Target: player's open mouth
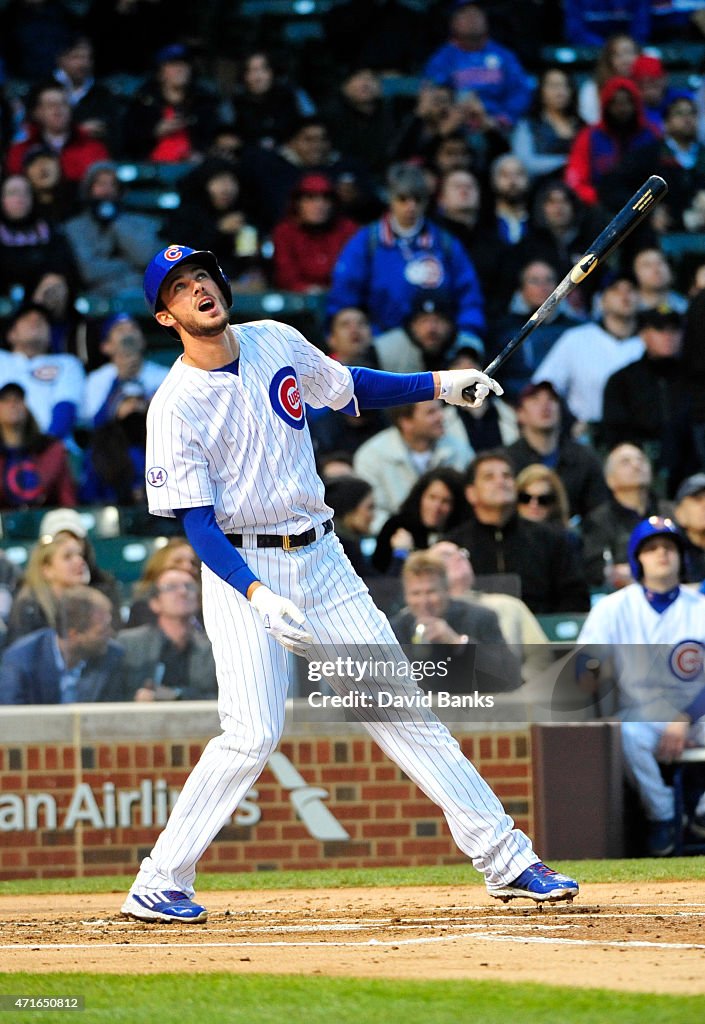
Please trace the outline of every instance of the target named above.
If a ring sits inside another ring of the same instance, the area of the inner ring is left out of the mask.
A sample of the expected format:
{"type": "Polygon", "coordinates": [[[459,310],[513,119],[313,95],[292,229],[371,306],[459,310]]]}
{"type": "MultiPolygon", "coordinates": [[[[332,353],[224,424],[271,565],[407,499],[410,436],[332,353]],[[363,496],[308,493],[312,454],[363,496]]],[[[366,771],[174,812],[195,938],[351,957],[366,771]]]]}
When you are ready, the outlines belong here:
{"type": "Polygon", "coordinates": [[[198,310],[203,312],[204,311],[209,311],[215,308],[215,302],[212,298],[207,296],[202,299],[198,304],[198,310]]]}

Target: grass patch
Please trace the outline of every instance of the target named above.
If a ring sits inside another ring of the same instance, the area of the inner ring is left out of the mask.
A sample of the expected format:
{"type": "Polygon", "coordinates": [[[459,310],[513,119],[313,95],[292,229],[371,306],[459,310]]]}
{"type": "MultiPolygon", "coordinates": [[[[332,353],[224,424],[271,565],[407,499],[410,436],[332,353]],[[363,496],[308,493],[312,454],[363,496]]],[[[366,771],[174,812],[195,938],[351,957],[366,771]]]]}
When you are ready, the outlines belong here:
{"type": "MultiPolygon", "coordinates": [[[[481,885],[484,881],[469,863],[443,866],[361,869],[225,873],[200,873],[196,883],[199,893],[211,891],[338,888],[359,887],[481,885]]],[[[662,859],[598,860],[552,862],[552,866],[574,876],[583,884],[597,883],[701,881],[703,876],[701,858],[685,857],[662,859]]],[[[0,893],[12,895],[51,893],[73,893],[77,894],[123,892],[129,887],[132,876],[102,876],[89,878],[12,880],[0,882],[0,893]]]]}
{"type": "MultiPolygon", "coordinates": [[[[314,977],[213,974],[197,975],[168,974],[141,976],[70,974],[38,975],[0,974],[0,993],[31,995],[84,995],[87,1009],[76,1019],[83,1024],[104,1021],[114,1024],[135,1024],[142,1021],[163,1024],[201,1024],[208,1020],[253,1024],[279,1024],[283,1021],[312,1024],[376,1024],[400,1019],[406,1024],[455,1024],[470,1020],[475,1024],[507,1024],[508,1019],[527,1024],[628,1024],[701,1024],[702,1000],[698,997],[647,995],[600,990],[579,990],[531,984],[500,984],[492,982],[457,981],[427,982],[314,977]]],[[[30,1018],[36,1022],[57,1022],[57,1011],[32,1011],[30,1018]]],[[[3,1022],[27,1020],[27,1011],[2,1013],[3,1022]]]]}

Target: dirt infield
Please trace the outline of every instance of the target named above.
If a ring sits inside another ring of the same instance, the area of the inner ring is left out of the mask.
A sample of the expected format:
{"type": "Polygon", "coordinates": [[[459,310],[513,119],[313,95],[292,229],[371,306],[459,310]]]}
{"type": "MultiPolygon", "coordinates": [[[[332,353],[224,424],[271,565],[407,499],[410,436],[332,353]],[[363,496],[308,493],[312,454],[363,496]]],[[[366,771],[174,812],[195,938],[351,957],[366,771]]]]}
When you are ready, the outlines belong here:
{"type": "Polygon", "coordinates": [[[210,917],[203,925],[144,924],[123,918],[118,911],[124,894],[68,896],[0,897],[0,959],[4,971],[82,971],[133,973],[214,971],[288,973],[431,979],[466,978],[546,982],[581,987],[604,987],[635,991],[690,994],[705,993],[705,887],[696,883],[587,884],[574,904],[561,904],[539,910],[523,899],[504,906],[476,887],[291,890],[204,894],[210,917]]]}

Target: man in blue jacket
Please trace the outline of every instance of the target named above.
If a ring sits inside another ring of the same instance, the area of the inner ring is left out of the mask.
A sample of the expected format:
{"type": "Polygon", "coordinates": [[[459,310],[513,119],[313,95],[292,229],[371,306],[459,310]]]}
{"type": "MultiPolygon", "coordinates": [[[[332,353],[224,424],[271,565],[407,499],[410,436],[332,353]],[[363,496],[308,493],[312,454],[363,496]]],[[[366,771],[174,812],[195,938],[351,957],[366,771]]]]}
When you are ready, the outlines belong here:
{"type": "Polygon", "coordinates": [[[388,172],[389,209],[381,218],[357,232],[344,247],[335,266],[328,301],[328,313],[331,317],[346,306],[366,309],[374,335],[400,326],[407,320],[420,294],[453,306],[458,329],[477,339],[484,332],[485,324],[482,293],[474,267],[459,241],[426,217],[425,213],[429,195],[428,185],[422,171],[411,164],[394,164],[388,172]]]}
{"type": "Polygon", "coordinates": [[[4,653],[0,667],[0,704],[14,705],[47,704],[128,700],[123,673],[123,650],[112,638],[112,605],[104,594],[89,586],[77,586],[66,591],[59,602],[58,629],[47,628],[35,631],[11,644],[4,653]]]}
{"type": "Polygon", "coordinates": [[[460,101],[472,95],[479,98],[489,116],[498,128],[508,131],[528,109],[534,89],[534,80],[523,68],[513,52],[490,39],[486,12],[477,4],[460,0],[451,12],[449,41],[432,54],[423,70],[422,77],[440,85],[451,86],[460,101]]]}

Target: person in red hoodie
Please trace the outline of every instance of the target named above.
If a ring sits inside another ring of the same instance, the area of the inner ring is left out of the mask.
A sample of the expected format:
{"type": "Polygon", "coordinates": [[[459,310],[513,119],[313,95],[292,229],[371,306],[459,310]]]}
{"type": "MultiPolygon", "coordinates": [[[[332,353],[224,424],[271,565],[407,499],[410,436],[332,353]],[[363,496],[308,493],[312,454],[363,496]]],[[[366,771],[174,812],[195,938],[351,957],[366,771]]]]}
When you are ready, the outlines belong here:
{"type": "Polygon", "coordinates": [[[330,288],[333,267],[343,246],[359,227],[355,222],[337,213],[333,182],[323,173],[310,173],[303,176],[292,192],[291,211],[274,229],[272,237],[274,245],[273,270],[274,286],[283,290],[307,293],[320,292],[330,288]]]}
{"type": "Polygon", "coordinates": [[[108,160],[110,155],[105,145],[99,140],[91,137],[81,128],[72,124],[71,108],[62,86],[52,79],[38,85],[33,90],[27,103],[28,119],[25,139],[10,146],[6,162],[7,173],[16,174],[22,172],[25,155],[40,143],[58,154],[64,176],[69,182],[80,182],[89,166],[98,161],[108,160]]]}
{"type": "MultiPolygon", "coordinates": [[[[578,134],[569,154],[564,180],[577,194],[582,201],[590,205],[601,204],[608,212],[617,212],[634,190],[629,167],[635,175],[639,163],[638,152],[658,139],[658,131],[646,118],[640,93],[634,82],[627,78],[613,77],[606,82],[600,94],[601,118],[597,125],[584,127],[578,134]]],[[[637,188],[645,176],[642,166],[638,172],[637,188]]]]}

